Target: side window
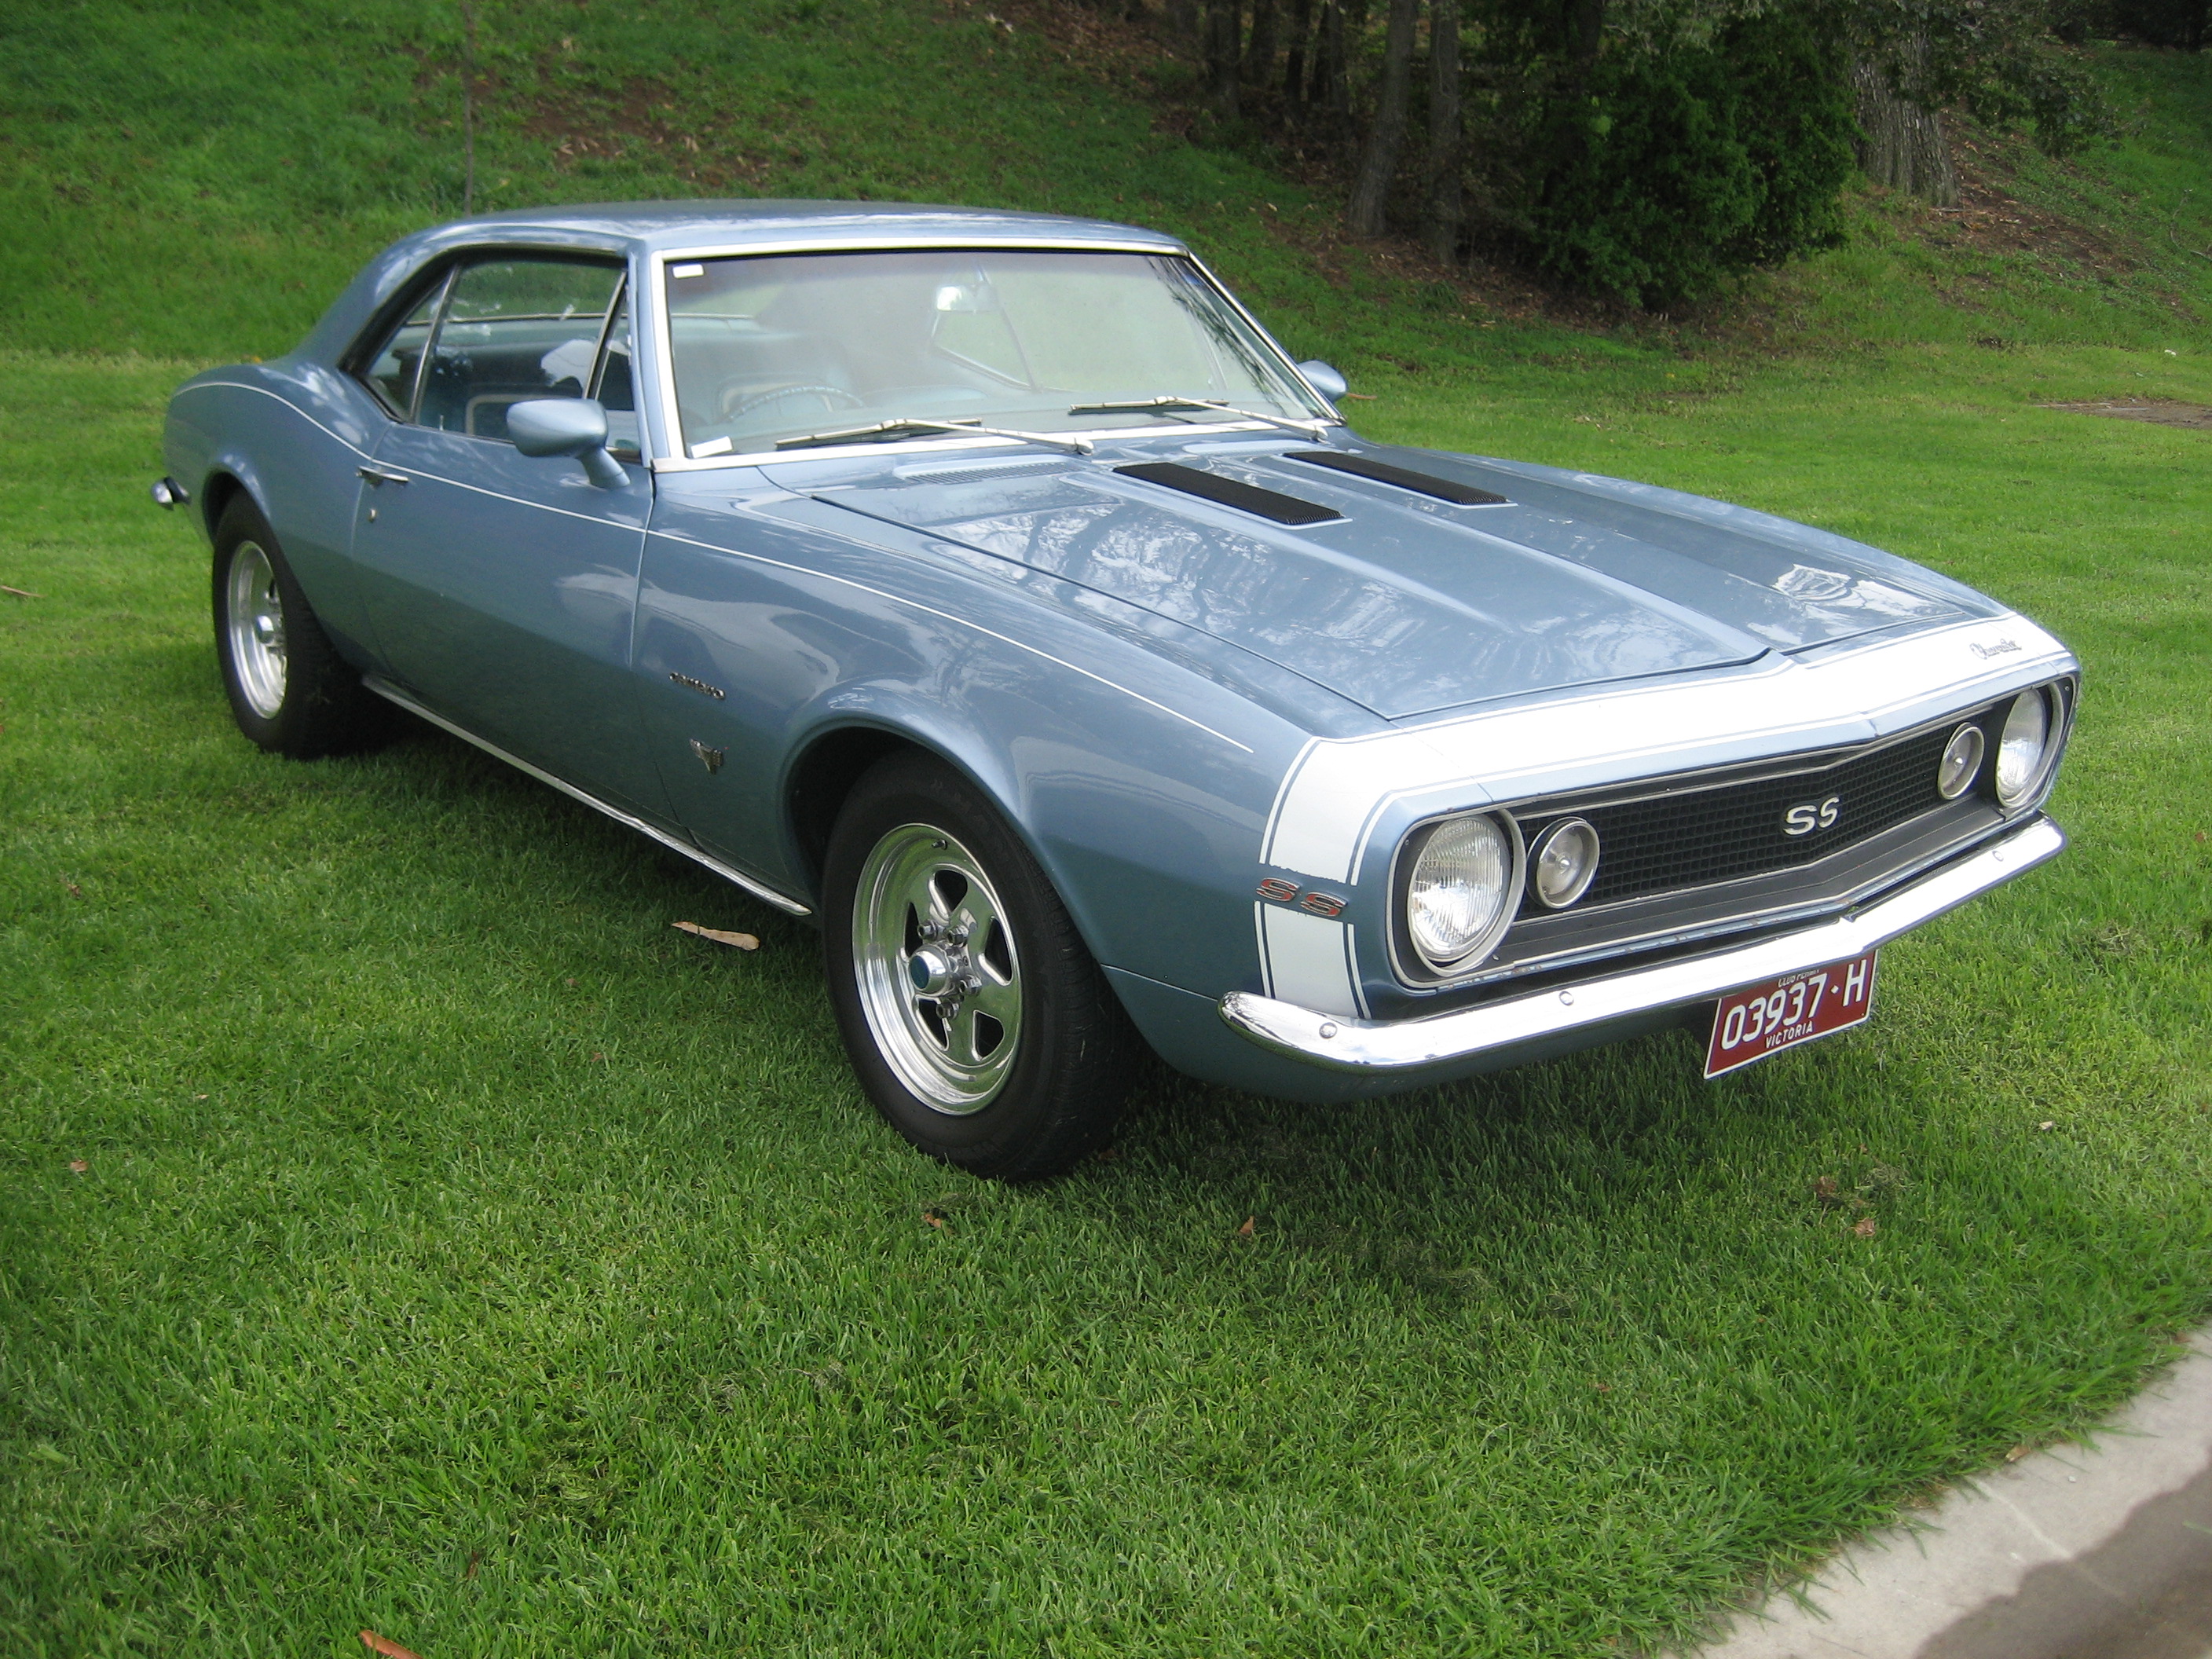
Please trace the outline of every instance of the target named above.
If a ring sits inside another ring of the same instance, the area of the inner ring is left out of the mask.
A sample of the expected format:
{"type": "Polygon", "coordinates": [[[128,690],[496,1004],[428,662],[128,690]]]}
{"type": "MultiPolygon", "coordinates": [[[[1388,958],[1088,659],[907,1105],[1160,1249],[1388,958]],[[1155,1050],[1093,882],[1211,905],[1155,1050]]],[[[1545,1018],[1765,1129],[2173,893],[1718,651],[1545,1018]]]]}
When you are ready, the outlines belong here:
{"type": "Polygon", "coordinates": [[[610,451],[635,457],[641,453],[634,387],[629,294],[625,285],[609,325],[589,395],[598,398],[607,412],[610,451]]]}
{"type": "Polygon", "coordinates": [[[622,276],[618,266],[545,258],[500,258],[464,266],[453,283],[424,373],[416,420],[442,430],[503,441],[507,438],[506,409],[515,402],[549,397],[581,397],[592,377],[608,313],[622,276]]]}
{"type": "Polygon", "coordinates": [[[412,409],[420,366],[446,284],[442,281],[436,284],[396,327],[362,373],[362,378],[390,413],[402,420],[409,418],[412,409]]]}

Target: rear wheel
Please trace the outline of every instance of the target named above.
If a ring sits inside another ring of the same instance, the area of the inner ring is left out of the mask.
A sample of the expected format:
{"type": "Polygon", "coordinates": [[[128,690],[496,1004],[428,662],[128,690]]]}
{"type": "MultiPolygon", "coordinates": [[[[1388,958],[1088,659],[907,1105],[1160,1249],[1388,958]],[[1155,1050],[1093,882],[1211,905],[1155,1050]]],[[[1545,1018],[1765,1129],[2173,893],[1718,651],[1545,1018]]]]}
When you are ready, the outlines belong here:
{"type": "Polygon", "coordinates": [[[841,1030],[862,1086],[887,1120],[920,1149],[981,1175],[1021,1181],[1056,1175],[1106,1141],[1117,1121],[1138,1051],[1134,1032],[1042,872],[985,797],[947,766],[916,754],[882,761],[854,787],[833,832],[826,865],[825,957],[841,1030]]]}
{"type": "Polygon", "coordinates": [[[252,500],[240,494],[225,508],[214,538],[213,600],[215,629],[225,687],[237,724],[245,735],[264,749],[302,760],[356,747],[373,740],[383,729],[383,705],[361,684],[359,675],[339,657],[294,579],[276,538],[252,500]]]}

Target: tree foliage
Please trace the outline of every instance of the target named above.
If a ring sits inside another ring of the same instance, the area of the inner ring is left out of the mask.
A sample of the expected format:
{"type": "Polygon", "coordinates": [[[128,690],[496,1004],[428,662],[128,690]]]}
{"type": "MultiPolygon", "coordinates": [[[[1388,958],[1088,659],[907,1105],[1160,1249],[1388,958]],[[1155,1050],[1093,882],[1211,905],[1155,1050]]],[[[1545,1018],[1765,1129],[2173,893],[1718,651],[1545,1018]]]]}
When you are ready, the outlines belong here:
{"type": "MultiPolygon", "coordinates": [[[[2121,33],[2194,51],[2207,37],[2212,0],[1159,0],[1203,65],[1206,99],[1218,119],[1270,136],[1348,178],[1352,233],[1418,232],[1440,258],[1507,257],[1575,286],[1657,307],[1700,296],[1744,267],[1774,263],[1832,241],[1840,229],[1839,196],[1856,165],[1897,188],[1943,197],[1958,188],[1939,112],[1957,107],[1987,125],[2026,129],[2051,154],[2076,151],[2109,129],[2109,114],[2075,48],[2091,36],[2121,33]],[[1911,151],[1909,166],[1896,159],[1900,132],[1911,151]]],[[[1146,0],[1097,0],[1139,9],[1146,0]]]]}

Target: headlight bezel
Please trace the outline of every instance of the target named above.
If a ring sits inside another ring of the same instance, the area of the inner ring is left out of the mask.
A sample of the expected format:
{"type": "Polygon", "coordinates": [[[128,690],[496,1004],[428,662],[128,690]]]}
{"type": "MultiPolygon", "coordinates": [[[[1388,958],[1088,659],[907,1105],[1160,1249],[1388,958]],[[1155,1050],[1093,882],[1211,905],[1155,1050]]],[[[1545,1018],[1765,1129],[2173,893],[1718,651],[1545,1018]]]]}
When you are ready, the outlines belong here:
{"type": "Polygon", "coordinates": [[[2024,688],[1994,708],[1989,719],[1992,738],[1987,745],[1985,765],[1989,789],[1999,809],[2009,815],[2032,807],[2045,793],[2066,744],[2070,722],[2070,702],[2063,681],[2053,681],[2024,688]],[[2044,725],[2041,749],[2024,782],[2008,793],[2002,781],[2004,769],[2005,734],[2015,710],[2029,696],[2040,700],[2044,725]]]}
{"type": "Polygon", "coordinates": [[[1519,916],[1527,887],[1527,844],[1521,827],[1510,811],[1464,810],[1435,815],[1413,824],[1401,839],[1394,859],[1389,921],[1392,951],[1402,970],[1421,983],[1440,984],[1466,975],[1485,961],[1519,916]],[[1419,859],[1437,833],[1453,822],[1486,817],[1504,835],[1510,855],[1510,868],[1498,909],[1474,945],[1460,956],[1439,963],[1422,949],[1413,934],[1410,907],[1412,884],[1419,859]]]}

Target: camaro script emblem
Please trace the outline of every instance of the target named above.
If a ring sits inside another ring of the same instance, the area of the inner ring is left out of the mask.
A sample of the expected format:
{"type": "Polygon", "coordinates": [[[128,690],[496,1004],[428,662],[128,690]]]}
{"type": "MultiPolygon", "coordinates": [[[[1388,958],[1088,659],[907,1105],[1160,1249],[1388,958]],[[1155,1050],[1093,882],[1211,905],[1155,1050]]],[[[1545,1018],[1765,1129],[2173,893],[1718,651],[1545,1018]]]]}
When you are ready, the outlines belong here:
{"type": "Polygon", "coordinates": [[[1832,795],[1820,801],[1803,803],[1790,807],[1784,816],[1784,832],[1788,836],[1797,837],[1831,828],[1837,822],[1840,809],[1840,797],[1832,795]]]}

